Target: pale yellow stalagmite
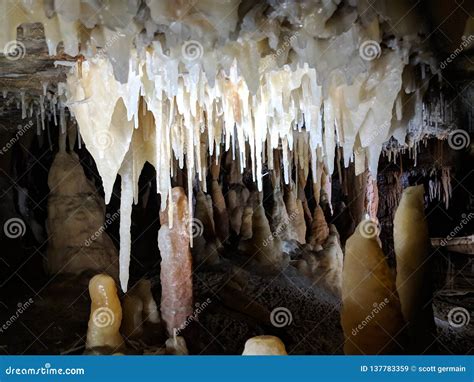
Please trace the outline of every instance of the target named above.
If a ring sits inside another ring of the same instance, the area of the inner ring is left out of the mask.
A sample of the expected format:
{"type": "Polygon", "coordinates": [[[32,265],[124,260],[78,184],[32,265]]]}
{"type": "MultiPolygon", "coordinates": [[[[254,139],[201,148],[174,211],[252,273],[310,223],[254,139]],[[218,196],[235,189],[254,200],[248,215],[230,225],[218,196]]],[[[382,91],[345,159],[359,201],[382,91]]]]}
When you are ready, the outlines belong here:
{"type": "Polygon", "coordinates": [[[137,296],[127,294],[124,297],[122,304],[123,318],[120,331],[127,339],[139,338],[143,333],[143,304],[141,299],[137,296]]]}
{"type": "Polygon", "coordinates": [[[278,337],[274,336],[267,335],[263,335],[254,337],[247,340],[242,355],[248,355],[246,356],[255,355],[288,355],[284,344],[278,337]]]}
{"type": "Polygon", "coordinates": [[[376,239],[376,233],[363,227],[368,221],[362,221],[358,226],[352,236],[347,240],[344,259],[342,285],[342,297],[343,305],[341,313],[341,322],[346,340],[344,347],[345,354],[389,354],[397,351],[397,338],[401,333],[404,323],[399,300],[396,290],[394,276],[390,270],[383,253],[376,239]]]}
{"type": "Polygon", "coordinates": [[[397,272],[396,283],[403,315],[408,324],[412,351],[424,350],[433,343],[434,320],[431,303],[432,293],[428,269],[429,261],[429,239],[428,228],[424,213],[424,185],[405,188],[394,218],[394,244],[397,266],[397,272]]]}
{"type": "Polygon", "coordinates": [[[101,352],[116,351],[124,346],[124,341],[119,331],[122,319],[122,310],[119,298],[118,299],[116,284],[113,278],[105,274],[100,274],[93,277],[89,283],[89,292],[91,300],[91,309],[87,332],[86,349],[93,349],[101,352]]]}

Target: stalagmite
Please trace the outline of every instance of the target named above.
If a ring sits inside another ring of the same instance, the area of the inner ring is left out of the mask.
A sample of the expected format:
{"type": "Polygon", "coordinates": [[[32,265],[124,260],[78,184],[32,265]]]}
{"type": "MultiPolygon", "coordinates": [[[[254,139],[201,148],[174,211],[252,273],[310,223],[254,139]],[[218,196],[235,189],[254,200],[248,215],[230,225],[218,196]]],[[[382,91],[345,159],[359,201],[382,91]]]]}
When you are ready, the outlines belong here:
{"type": "Polygon", "coordinates": [[[196,203],[193,224],[194,224],[193,231],[194,238],[192,252],[198,262],[216,265],[219,261],[219,255],[218,251],[221,245],[219,241],[216,237],[216,228],[214,222],[214,217],[212,205],[212,200],[201,191],[196,194],[196,203]]]}
{"type": "Polygon", "coordinates": [[[240,242],[239,248],[250,256],[261,265],[266,267],[270,271],[275,271],[284,268],[287,264],[287,259],[280,249],[281,248],[280,239],[277,233],[271,231],[263,206],[260,202],[254,209],[252,217],[252,228],[253,234],[250,239],[240,242]]]}
{"type": "Polygon", "coordinates": [[[331,224],[329,230],[330,232],[328,237],[323,246],[323,250],[317,253],[318,261],[319,259],[318,270],[322,275],[321,277],[325,285],[334,293],[339,296],[341,295],[342,283],[343,261],[343,252],[341,248],[340,238],[335,226],[331,224]]]}
{"type": "Polygon", "coordinates": [[[224,196],[222,192],[222,189],[218,182],[220,167],[220,162],[215,160],[213,156],[211,166],[211,173],[212,179],[211,190],[212,200],[214,208],[213,210],[214,214],[213,218],[215,225],[216,232],[217,236],[221,242],[225,242],[228,238],[229,234],[229,218],[226,205],[224,196]]]}
{"type": "Polygon", "coordinates": [[[313,220],[311,226],[311,231],[309,241],[309,245],[315,246],[324,244],[327,239],[329,235],[329,228],[326,222],[326,220],[322,209],[318,204],[314,211],[313,216],[313,220]]]}
{"type": "MultiPolygon", "coordinates": [[[[48,174],[48,184],[50,191],[48,199],[48,217],[46,225],[49,237],[48,244],[48,253],[46,265],[48,273],[73,273],[78,274],[85,270],[106,272],[114,277],[118,277],[118,256],[113,242],[105,231],[109,220],[105,220],[105,206],[103,200],[98,194],[93,184],[85,175],[77,154],[64,151],[58,151],[48,174]]],[[[114,213],[110,219],[117,217],[114,213]]]]}
{"type": "Polygon", "coordinates": [[[344,345],[344,354],[390,354],[402,349],[397,349],[397,338],[401,333],[404,323],[394,278],[389,268],[382,251],[376,239],[376,235],[362,228],[366,221],[361,221],[354,233],[346,242],[342,283],[342,295],[343,307],[341,313],[341,321],[346,341],[344,345]]]}
{"type": "Polygon", "coordinates": [[[167,340],[165,344],[166,348],[166,354],[171,355],[188,355],[189,353],[186,343],[184,338],[180,336],[177,336],[175,332],[172,337],[167,340]]]}
{"type": "Polygon", "coordinates": [[[271,218],[272,216],[272,226],[273,232],[277,232],[282,241],[298,240],[298,234],[295,230],[293,224],[291,224],[290,217],[287,211],[284,201],[283,193],[281,187],[281,181],[279,175],[279,171],[275,170],[275,175],[273,181],[274,188],[273,189],[273,208],[271,218]]]}
{"type": "Polygon", "coordinates": [[[429,346],[433,344],[434,322],[433,313],[431,305],[432,295],[432,289],[429,271],[429,241],[428,228],[424,212],[424,189],[423,185],[405,188],[394,218],[394,245],[397,264],[397,272],[396,283],[403,315],[408,324],[412,351],[419,349],[425,350],[429,346]]]}
{"type": "Polygon", "coordinates": [[[127,339],[131,339],[138,338],[143,334],[143,304],[141,299],[137,296],[129,295],[128,294],[124,296],[122,304],[122,308],[123,316],[122,323],[120,331],[127,339]]]}
{"type": "Polygon", "coordinates": [[[246,356],[257,355],[287,355],[286,349],[284,344],[278,337],[266,335],[259,336],[253,337],[247,340],[242,355],[248,355],[246,356]]]}
{"type": "Polygon", "coordinates": [[[297,237],[297,241],[302,244],[306,243],[306,223],[304,217],[304,211],[303,206],[301,200],[297,199],[294,183],[290,188],[285,194],[285,202],[287,213],[289,217],[289,225],[291,225],[296,233],[297,237]]]}
{"type": "Polygon", "coordinates": [[[161,281],[162,289],[161,306],[160,306],[162,318],[166,325],[169,335],[173,335],[173,330],[180,328],[182,324],[186,321],[187,317],[192,314],[192,258],[189,243],[190,242],[188,226],[190,222],[188,207],[188,202],[183,188],[179,187],[174,187],[171,191],[166,210],[160,213],[160,217],[161,227],[158,234],[158,244],[162,260],[161,265],[161,281]]]}
{"type": "Polygon", "coordinates": [[[87,333],[86,348],[95,350],[101,352],[115,352],[124,346],[124,342],[122,337],[119,332],[122,319],[122,310],[119,298],[118,298],[116,285],[114,279],[104,274],[100,274],[93,277],[89,283],[89,292],[91,300],[91,310],[87,333]]]}
{"type": "Polygon", "coordinates": [[[143,320],[155,324],[157,324],[161,322],[159,313],[157,305],[155,301],[151,292],[151,284],[150,280],[145,279],[141,279],[136,283],[130,291],[129,294],[136,296],[141,299],[142,304],[143,314],[143,320]]]}

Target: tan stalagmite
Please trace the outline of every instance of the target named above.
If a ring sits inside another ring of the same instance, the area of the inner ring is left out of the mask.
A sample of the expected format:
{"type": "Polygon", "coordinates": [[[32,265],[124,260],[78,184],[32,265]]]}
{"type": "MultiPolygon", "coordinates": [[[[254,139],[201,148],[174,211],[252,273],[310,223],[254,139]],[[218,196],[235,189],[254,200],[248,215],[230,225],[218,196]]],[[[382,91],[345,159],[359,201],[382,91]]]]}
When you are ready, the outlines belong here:
{"type": "Polygon", "coordinates": [[[278,337],[267,335],[253,337],[247,340],[242,355],[287,355],[286,349],[284,344],[278,337]]]}
{"type": "Polygon", "coordinates": [[[319,245],[323,245],[327,239],[329,235],[329,229],[322,209],[318,204],[315,209],[313,214],[313,218],[311,226],[311,231],[309,239],[309,244],[313,246],[319,245]]]}
{"type": "Polygon", "coordinates": [[[127,294],[124,297],[122,304],[123,318],[121,326],[121,332],[126,338],[131,339],[140,337],[143,333],[143,303],[141,299],[137,296],[127,294]]]}
{"type": "Polygon", "coordinates": [[[161,271],[160,275],[162,288],[161,307],[160,307],[162,318],[166,325],[169,335],[173,335],[174,329],[180,328],[190,314],[192,314],[192,300],[193,296],[192,285],[192,258],[190,248],[190,239],[188,226],[190,223],[190,219],[188,207],[188,201],[183,188],[179,187],[174,187],[171,191],[166,210],[160,213],[160,218],[161,226],[158,235],[158,244],[161,256],[161,271]]]}
{"type": "Polygon", "coordinates": [[[181,336],[177,336],[175,331],[173,335],[171,338],[167,339],[165,344],[166,348],[166,354],[171,355],[188,355],[189,353],[185,339],[181,336]]]}
{"type": "Polygon", "coordinates": [[[216,235],[217,230],[214,221],[213,207],[211,198],[209,195],[205,195],[201,190],[196,193],[196,202],[193,221],[192,219],[193,229],[193,236],[194,236],[192,252],[194,257],[197,262],[211,265],[219,263],[219,255],[218,250],[221,245],[219,240],[216,235]]]}
{"type": "Polygon", "coordinates": [[[282,268],[288,264],[284,255],[281,251],[281,244],[278,235],[271,231],[269,223],[265,214],[265,211],[262,203],[259,201],[254,210],[252,217],[252,236],[250,239],[240,241],[239,245],[239,249],[245,252],[261,265],[270,271],[275,271],[282,268]]]}
{"type": "Polygon", "coordinates": [[[428,228],[424,213],[424,189],[423,185],[405,188],[394,218],[394,244],[397,266],[397,274],[396,281],[397,289],[400,299],[403,316],[408,324],[412,348],[422,348],[431,345],[433,341],[430,332],[435,329],[432,309],[430,301],[431,295],[431,287],[427,272],[428,267],[429,243],[428,228]]]}
{"type": "MultiPolygon", "coordinates": [[[[73,273],[78,274],[86,270],[92,270],[98,272],[106,272],[116,277],[118,276],[118,256],[113,242],[105,231],[105,204],[92,183],[85,175],[77,154],[60,150],[56,155],[48,175],[48,184],[50,191],[48,198],[48,216],[46,224],[49,239],[46,266],[48,273],[73,273]]],[[[112,220],[118,217],[118,213],[111,215],[112,220]]]]}
{"type": "Polygon", "coordinates": [[[317,257],[319,261],[318,267],[318,271],[321,275],[322,280],[332,292],[339,296],[341,295],[342,283],[343,261],[343,252],[341,246],[339,235],[335,226],[331,224],[329,229],[330,233],[325,243],[324,243],[322,251],[317,252],[317,257]]]}
{"type": "Polygon", "coordinates": [[[220,160],[216,160],[215,155],[211,159],[211,177],[212,175],[211,192],[212,200],[214,208],[213,209],[213,217],[215,224],[215,228],[217,236],[222,243],[228,238],[229,234],[229,218],[226,205],[224,196],[221,187],[218,182],[220,169],[220,160]]]}
{"type": "Polygon", "coordinates": [[[370,221],[366,220],[360,223],[351,237],[347,240],[344,261],[342,285],[342,297],[343,305],[341,313],[341,321],[346,341],[344,347],[345,354],[389,354],[396,351],[397,344],[394,340],[401,332],[404,322],[395,285],[395,280],[389,268],[383,253],[376,239],[376,232],[365,227],[370,221]]]}
{"type": "Polygon", "coordinates": [[[129,293],[140,298],[143,308],[143,321],[148,321],[148,322],[156,324],[161,322],[160,315],[157,305],[153,297],[151,290],[151,281],[146,279],[140,279],[133,287],[129,293]]]}
{"type": "Polygon", "coordinates": [[[86,345],[87,349],[107,348],[114,352],[124,346],[124,341],[119,331],[122,319],[122,308],[117,293],[117,288],[113,278],[105,274],[98,274],[91,279],[89,283],[89,292],[91,300],[91,311],[88,326],[86,345]]]}
{"type": "Polygon", "coordinates": [[[304,211],[302,201],[297,198],[295,185],[292,184],[291,188],[285,192],[285,203],[288,216],[289,220],[288,224],[292,226],[297,236],[297,241],[302,244],[306,243],[306,224],[304,216],[304,211]]]}

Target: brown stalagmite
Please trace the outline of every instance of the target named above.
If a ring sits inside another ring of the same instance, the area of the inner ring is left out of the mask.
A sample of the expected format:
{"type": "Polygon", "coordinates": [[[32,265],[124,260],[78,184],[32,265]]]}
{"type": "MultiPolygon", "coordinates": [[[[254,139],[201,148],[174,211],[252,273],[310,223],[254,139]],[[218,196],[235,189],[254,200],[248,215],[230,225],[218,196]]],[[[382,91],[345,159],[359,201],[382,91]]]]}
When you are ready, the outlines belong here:
{"type": "Polygon", "coordinates": [[[93,277],[89,283],[89,292],[91,300],[91,309],[88,327],[86,345],[86,349],[95,349],[101,352],[114,352],[122,347],[124,343],[121,335],[119,331],[122,319],[122,310],[119,298],[118,298],[116,285],[113,278],[105,274],[100,274],[93,277]]]}
{"type": "Polygon", "coordinates": [[[296,233],[297,237],[297,241],[302,244],[306,243],[306,225],[304,211],[303,206],[301,200],[297,199],[296,190],[294,184],[290,187],[285,194],[285,203],[287,212],[289,219],[289,225],[291,225],[296,233]]]}
{"type": "Polygon", "coordinates": [[[290,220],[285,204],[283,194],[281,187],[281,181],[279,173],[276,169],[274,173],[273,183],[274,187],[273,190],[273,208],[271,217],[272,223],[272,227],[274,232],[278,232],[279,237],[283,240],[289,241],[290,240],[298,240],[298,235],[294,228],[293,224],[291,224],[290,220]]]}
{"type": "Polygon", "coordinates": [[[253,256],[258,263],[269,268],[269,270],[274,271],[287,265],[286,259],[280,248],[281,247],[280,240],[277,234],[271,231],[270,226],[265,214],[265,211],[261,202],[259,202],[253,211],[252,220],[252,228],[253,232],[252,236],[249,240],[241,241],[238,247],[249,255],[253,256]]]}
{"type": "Polygon", "coordinates": [[[209,196],[207,196],[200,190],[196,195],[196,203],[193,224],[193,245],[192,252],[198,262],[203,262],[209,264],[217,264],[219,261],[219,257],[218,250],[221,245],[216,235],[216,233],[212,210],[212,202],[209,196]]]}
{"type": "Polygon", "coordinates": [[[311,231],[309,240],[309,244],[313,246],[319,245],[323,245],[327,239],[329,235],[329,228],[326,221],[322,208],[318,205],[317,205],[314,211],[313,216],[313,220],[311,226],[311,231]]]}
{"type": "Polygon", "coordinates": [[[394,278],[389,268],[383,253],[377,242],[375,233],[370,229],[366,229],[365,225],[371,221],[365,220],[360,223],[351,237],[347,240],[344,261],[342,284],[342,295],[343,307],[341,313],[341,322],[344,332],[346,341],[344,347],[345,354],[388,354],[398,351],[396,339],[400,334],[404,324],[394,278]]]}
{"type": "Polygon", "coordinates": [[[214,208],[213,211],[213,217],[215,224],[216,234],[220,241],[222,242],[226,241],[229,235],[229,218],[226,205],[224,196],[222,192],[222,189],[218,182],[220,169],[220,160],[216,161],[215,157],[211,157],[211,173],[212,177],[211,190],[212,200],[214,208]]]}
{"type": "Polygon", "coordinates": [[[190,242],[188,225],[190,219],[189,215],[187,198],[183,188],[179,187],[174,187],[171,192],[171,200],[168,199],[167,208],[160,215],[161,226],[158,235],[158,243],[162,260],[161,265],[161,283],[162,287],[161,310],[162,318],[166,325],[169,335],[173,335],[173,329],[180,328],[190,314],[192,314],[192,258],[190,248],[190,242]],[[169,226],[168,215],[168,209],[172,208],[172,227],[169,226]]]}
{"type": "Polygon", "coordinates": [[[434,321],[431,303],[432,293],[428,271],[429,237],[427,224],[424,213],[424,189],[423,185],[405,188],[395,215],[394,222],[394,244],[397,266],[397,276],[396,281],[397,289],[400,299],[403,315],[408,324],[409,329],[411,346],[413,351],[424,350],[433,343],[434,321]]]}
{"type": "Polygon", "coordinates": [[[146,279],[141,279],[135,284],[130,292],[131,295],[137,296],[141,300],[143,308],[143,321],[147,321],[156,324],[161,322],[160,316],[157,305],[153,297],[151,290],[151,281],[146,279]]]}
{"type": "Polygon", "coordinates": [[[242,354],[247,356],[252,355],[287,355],[286,349],[284,344],[278,337],[266,335],[259,336],[253,337],[247,340],[245,344],[244,350],[242,354]]]}
{"type": "Polygon", "coordinates": [[[318,269],[322,274],[322,280],[333,293],[339,296],[341,295],[342,283],[343,259],[343,254],[338,233],[335,226],[331,224],[330,227],[330,233],[323,246],[323,250],[317,253],[319,261],[318,269]]]}
{"type": "Polygon", "coordinates": [[[137,296],[125,294],[122,304],[123,318],[121,328],[121,332],[127,339],[131,339],[140,337],[143,333],[143,304],[141,299],[137,296]]]}

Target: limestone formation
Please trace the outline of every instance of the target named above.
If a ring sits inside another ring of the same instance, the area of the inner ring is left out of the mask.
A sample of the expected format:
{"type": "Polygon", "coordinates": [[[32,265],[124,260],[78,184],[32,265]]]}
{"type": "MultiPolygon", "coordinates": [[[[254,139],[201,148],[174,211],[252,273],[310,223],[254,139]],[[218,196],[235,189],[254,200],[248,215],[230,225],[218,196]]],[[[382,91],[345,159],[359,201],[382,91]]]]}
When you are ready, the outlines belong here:
{"type": "Polygon", "coordinates": [[[364,354],[368,355],[383,354],[389,354],[399,351],[397,337],[401,334],[404,323],[394,277],[388,266],[383,253],[376,239],[376,235],[368,235],[362,228],[365,222],[363,221],[358,226],[353,235],[347,240],[344,261],[342,284],[342,297],[343,305],[341,313],[341,322],[346,340],[344,346],[344,354],[364,354]]]}
{"type": "Polygon", "coordinates": [[[192,258],[190,248],[190,242],[188,225],[190,216],[189,218],[188,202],[182,187],[176,187],[172,189],[167,209],[160,213],[160,218],[161,226],[158,236],[158,244],[161,256],[161,281],[162,289],[161,306],[160,306],[162,318],[166,325],[169,335],[173,335],[174,329],[180,328],[190,314],[192,314],[192,302],[193,298],[192,283],[192,258]]]}
{"type": "Polygon", "coordinates": [[[62,273],[71,273],[78,274],[86,270],[105,272],[115,277],[118,277],[118,256],[113,242],[105,231],[108,223],[118,217],[118,212],[106,218],[104,201],[92,183],[85,175],[77,154],[64,151],[58,151],[48,174],[48,185],[50,189],[48,200],[48,216],[46,224],[48,236],[48,254],[46,262],[46,268],[49,274],[62,273]]]}
{"type": "Polygon", "coordinates": [[[118,297],[116,284],[113,278],[105,274],[100,274],[93,277],[89,283],[89,293],[91,300],[91,310],[88,325],[86,344],[86,349],[91,349],[103,352],[115,352],[124,346],[124,341],[119,331],[122,319],[122,308],[118,297]]]}
{"type": "Polygon", "coordinates": [[[284,344],[278,337],[266,335],[253,337],[246,341],[243,353],[242,354],[247,356],[252,355],[287,355],[286,349],[284,344]]]}

